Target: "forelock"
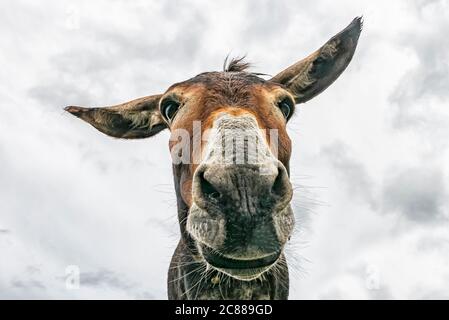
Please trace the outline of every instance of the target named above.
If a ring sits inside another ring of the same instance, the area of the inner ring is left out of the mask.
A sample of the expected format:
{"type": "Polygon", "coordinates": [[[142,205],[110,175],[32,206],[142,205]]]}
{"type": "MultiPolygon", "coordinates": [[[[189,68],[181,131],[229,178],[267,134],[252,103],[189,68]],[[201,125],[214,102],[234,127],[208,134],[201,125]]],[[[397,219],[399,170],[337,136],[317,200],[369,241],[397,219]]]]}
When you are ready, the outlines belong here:
{"type": "Polygon", "coordinates": [[[235,57],[228,61],[228,57],[227,56],[224,62],[223,69],[224,72],[244,72],[248,70],[251,66],[251,64],[250,63],[245,61],[245,56],[241,57],[235,57]]]}

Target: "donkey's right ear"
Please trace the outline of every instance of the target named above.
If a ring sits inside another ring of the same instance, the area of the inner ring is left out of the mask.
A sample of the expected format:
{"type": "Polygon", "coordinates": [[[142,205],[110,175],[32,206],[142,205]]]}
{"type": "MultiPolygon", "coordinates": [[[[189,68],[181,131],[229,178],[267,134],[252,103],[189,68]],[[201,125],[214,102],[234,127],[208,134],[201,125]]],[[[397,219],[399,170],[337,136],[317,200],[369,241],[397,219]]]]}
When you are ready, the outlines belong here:
{"type": "Polygon", "coordinates": [[[133,139],[147,138],[156,134],[167,127],[159,111],[159,101],[162,95],[153,95],[134,100],[114,106],[104,107],[87,108],[75,106],[67,106],[65,110],[90,124],[100,131],[107,135],[118,138],[133,139]]]}
{"type": "Polygon", "coordinates": [[[341,74],[349,64],[355,52],[363,24],[362,17],[357,17],[343,30],[333,37],[320,48],[312,54],[287,68],[273,77],[270,81],[283,85],[293,94],[296,103],[303,103],[311,99],[319,94],[332,84],[341,74]]]}

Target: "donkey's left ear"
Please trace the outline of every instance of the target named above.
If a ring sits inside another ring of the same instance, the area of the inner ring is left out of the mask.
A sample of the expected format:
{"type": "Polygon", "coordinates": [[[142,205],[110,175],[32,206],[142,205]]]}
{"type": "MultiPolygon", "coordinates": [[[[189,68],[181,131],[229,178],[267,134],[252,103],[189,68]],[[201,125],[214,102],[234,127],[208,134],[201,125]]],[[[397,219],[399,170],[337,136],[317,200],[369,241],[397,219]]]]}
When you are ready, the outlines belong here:
{"type": "Polygon", "coordinates": [[[349,26],[333,37],[319,49],[311,55],[289,67],[269,80],[283,85],[294,95],[296,103],[304,103],[320,93],[333,83],[346,68],[353,57],[362,28],[363,23],[361,17],[356,17],[349,26]]]}
{"type": "Polygon", "coordinates": [[[117,105],[108,107],[92,108],[88,108],[73,106],[66,107],[65,110],[87,122],[100,131],[105,134],[116,138],[133,139],[146,138],[154,135],[167,127],[159,111],[159,101],[162,95],[154,95],[141,98],[117,105]]]}

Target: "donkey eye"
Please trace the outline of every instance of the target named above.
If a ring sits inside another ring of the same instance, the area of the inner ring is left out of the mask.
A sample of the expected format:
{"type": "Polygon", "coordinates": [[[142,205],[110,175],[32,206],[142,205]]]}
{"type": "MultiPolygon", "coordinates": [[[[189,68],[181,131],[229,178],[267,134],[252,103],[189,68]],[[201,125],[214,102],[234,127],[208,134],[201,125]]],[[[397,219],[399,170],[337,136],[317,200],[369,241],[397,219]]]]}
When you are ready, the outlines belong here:
{"type": "Polygon", "coordinates": [[[173,120],[174,117],[179,108],[180,104],[178,102],[171,100],[167,100],[163,102],[161,108],[161,112],[164,117],[167,121],[169,121],[173,120]]]}
{"type": "Polygon", "coordinates": [[[278,106],[281,111],[286,119],[288,120],[292,113],[293,108],[293,104],[290,98],[285,98],[278,103],[278,106]]]}

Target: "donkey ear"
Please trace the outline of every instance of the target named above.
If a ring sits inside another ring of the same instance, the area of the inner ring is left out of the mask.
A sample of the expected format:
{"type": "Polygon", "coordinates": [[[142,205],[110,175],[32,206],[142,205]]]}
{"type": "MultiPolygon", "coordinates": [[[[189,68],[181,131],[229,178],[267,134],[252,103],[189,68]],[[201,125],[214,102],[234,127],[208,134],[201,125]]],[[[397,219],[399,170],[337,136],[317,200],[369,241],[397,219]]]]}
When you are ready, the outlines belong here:
{"type": "Polygon", "coordinates": [[[304,59],[292,65],[269,80],[284,85],[294,95],[296,103],[304,103],[320,93],[333,83],[346,68],[353,57],[362,28],[363,23],[361,17],[357,17],[343,30],[332,38],[319,49],[304,59]]]}
{"type": "Polygon", "coordinates": [[[118,138],[133,139],[147,138],[156,134],[167,127],[159,111],[158,105],[161,95],[154,95],[141,98],[117,105],[113,106],[97,108],[88,108],[73,106],[66,107],[65,110],[90,124],[100,131],[107,135],[118,138]]]}

